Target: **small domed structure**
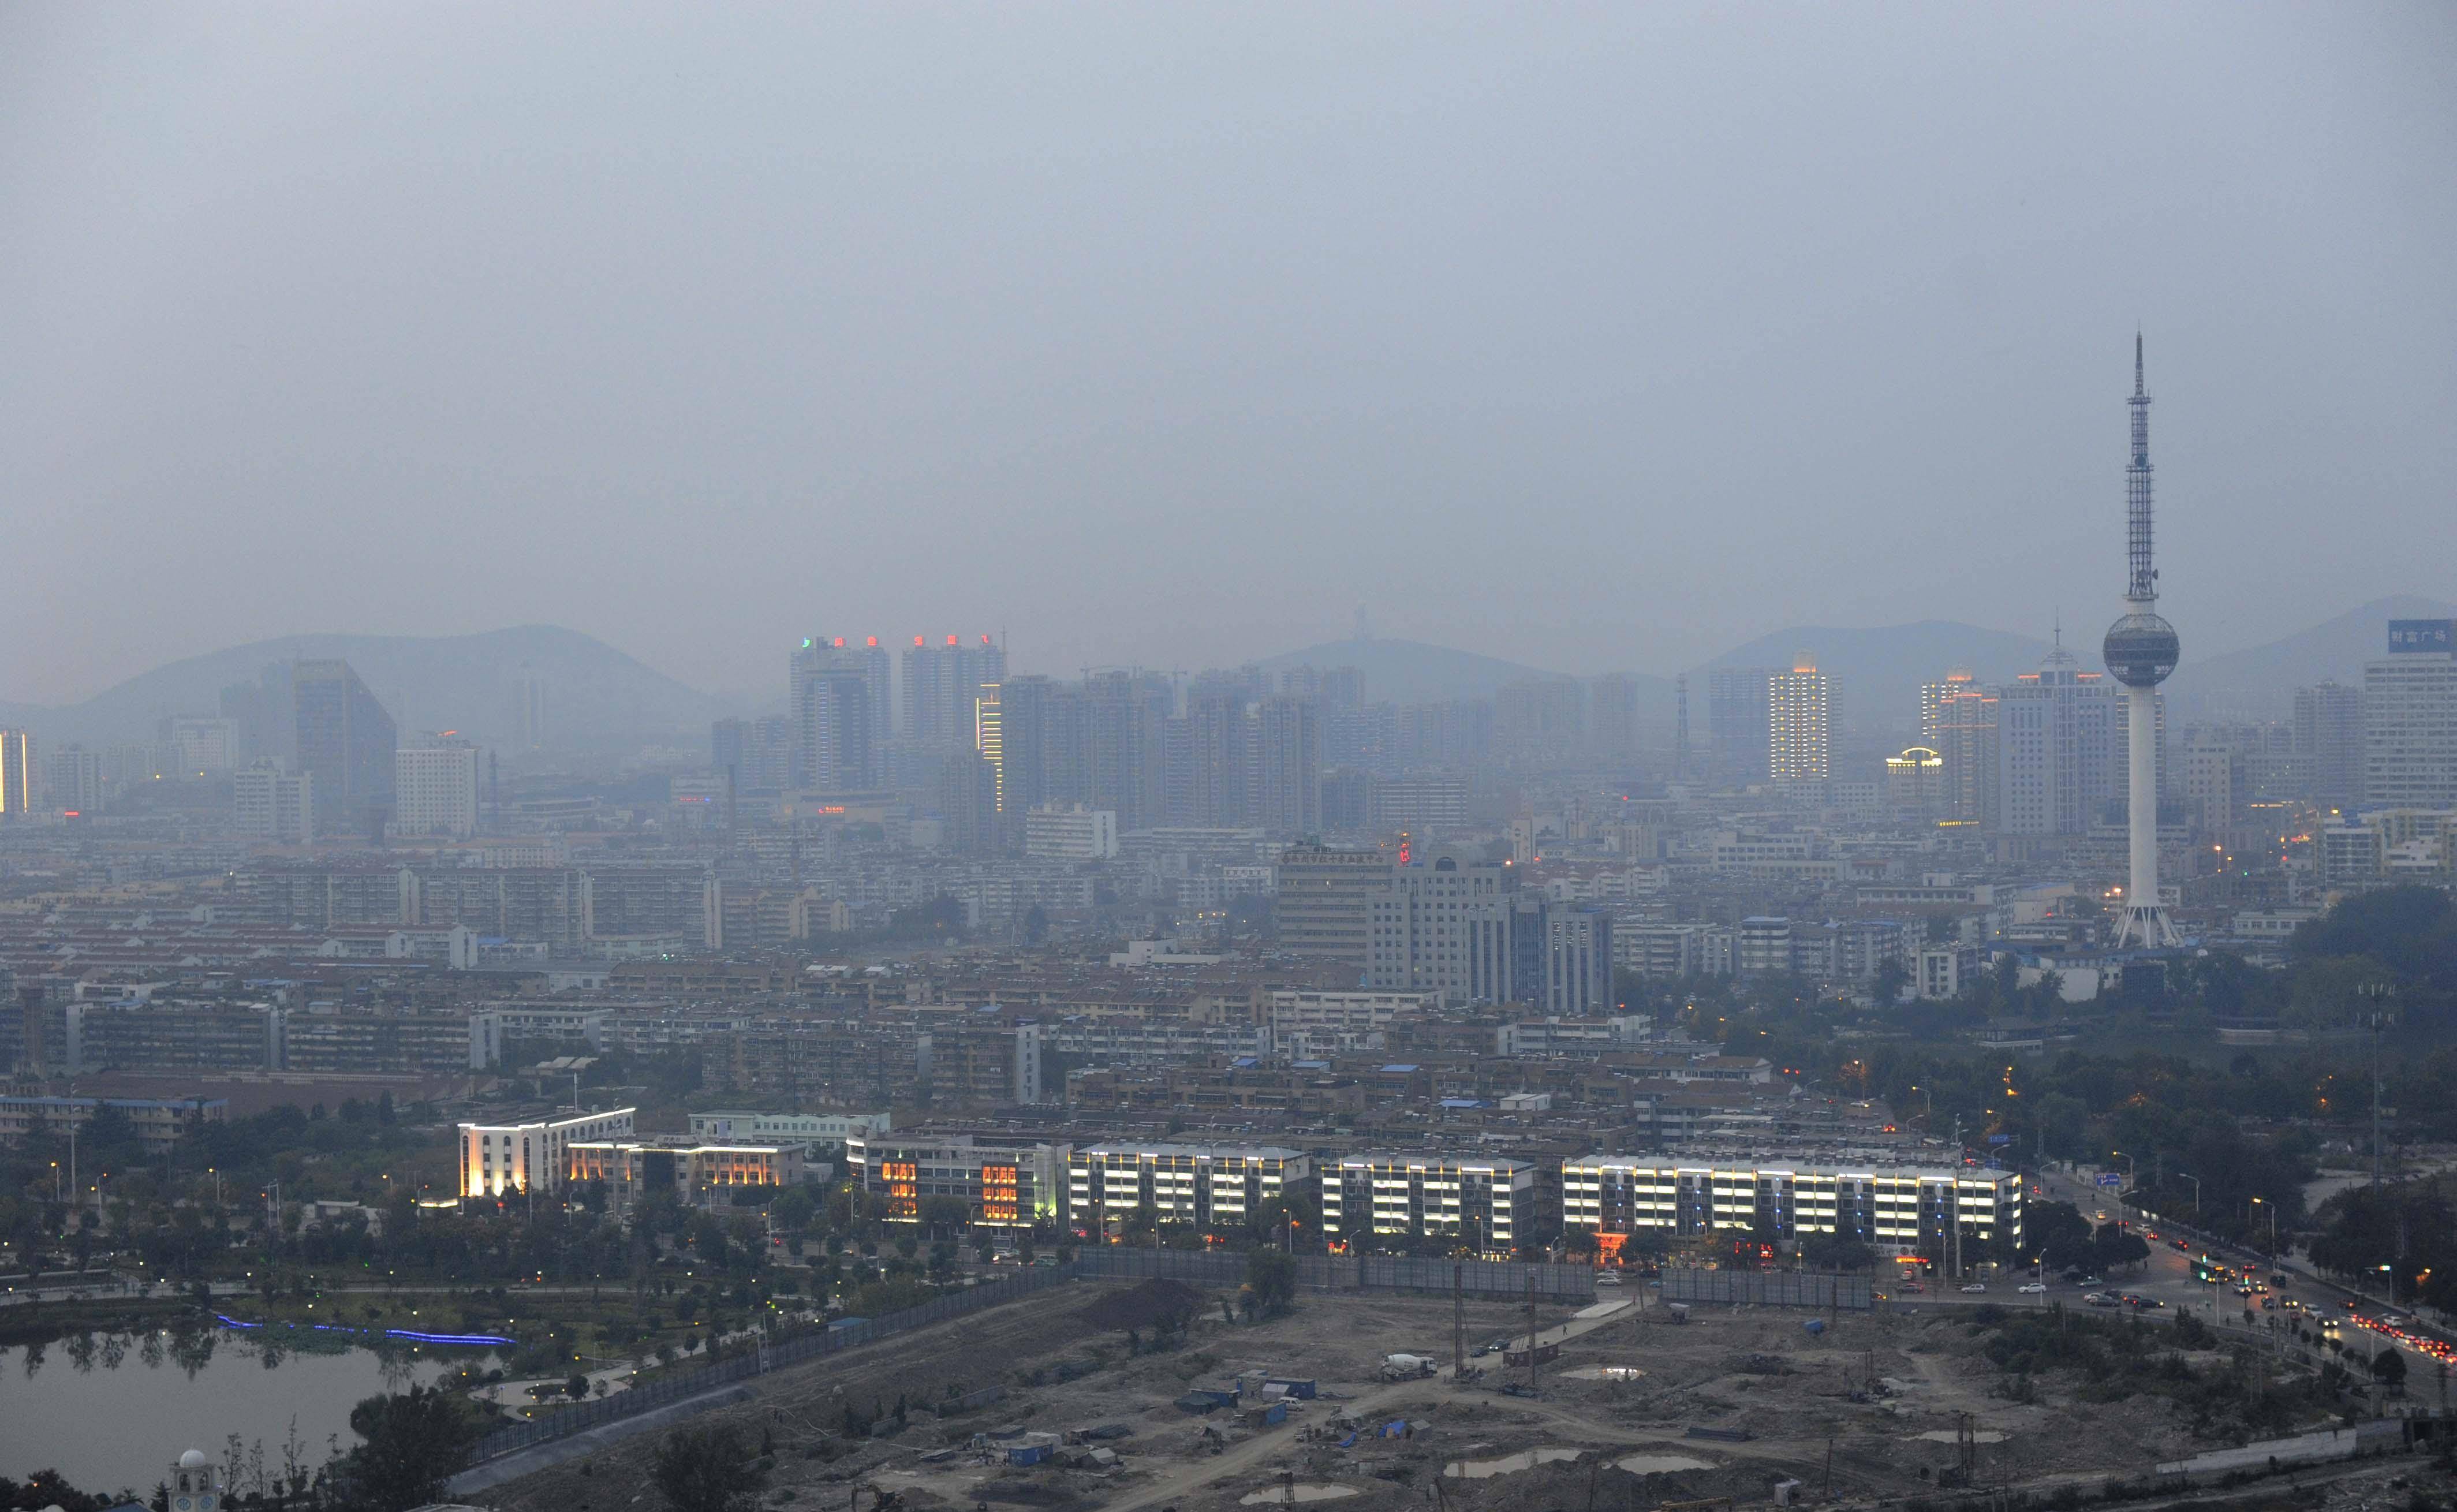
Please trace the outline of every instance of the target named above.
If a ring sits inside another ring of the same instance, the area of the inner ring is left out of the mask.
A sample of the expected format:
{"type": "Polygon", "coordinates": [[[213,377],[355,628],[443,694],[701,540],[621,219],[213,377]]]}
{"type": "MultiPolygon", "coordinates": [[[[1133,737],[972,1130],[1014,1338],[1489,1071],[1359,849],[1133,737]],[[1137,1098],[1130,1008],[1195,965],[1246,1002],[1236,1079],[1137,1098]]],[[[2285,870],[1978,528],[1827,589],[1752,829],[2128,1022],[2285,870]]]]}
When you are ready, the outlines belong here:
{"type": "Polygon", "coordinates": [[[201,1450],[190,1449],[181,1454],[170,1477],[168,1512],[221,1512],[227,1492],[221,1468],[214,1464],[201,1450]]]}

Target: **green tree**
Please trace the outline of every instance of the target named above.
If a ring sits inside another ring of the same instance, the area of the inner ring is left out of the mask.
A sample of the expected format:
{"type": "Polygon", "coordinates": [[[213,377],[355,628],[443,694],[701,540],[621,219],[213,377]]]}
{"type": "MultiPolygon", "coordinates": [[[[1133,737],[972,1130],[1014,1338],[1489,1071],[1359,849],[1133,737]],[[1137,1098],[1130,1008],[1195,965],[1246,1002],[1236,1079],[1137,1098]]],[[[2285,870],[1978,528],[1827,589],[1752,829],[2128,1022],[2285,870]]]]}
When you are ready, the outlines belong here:
{"type": "Polygon", "coordinates": [[[2372,1359],[2370,1367],[2374,1380],[2393,1391],[2402,1390],[2407,1372],[2407,1366],[2403,1352],[2394,1344],[2384,1346],[2372,1359]]]}
{"type": "Polygon", "coordinates": [[[1290,1311],[1295,1299],[1297,1268],[1292,1257],[1279,1251],[1260,1248],[1248,1252],[1245,1287],[1249,1298],[1249,1315],[1275,1316],[1290,1311]]]}
{"type": "Polygon", "coordinates": [[[464,1468],[479,1432],[461,1398],[449,1391],[413,1386],[406,1394],[375,1396],[361,1400],[350,1413],[350,1427],[363,1441],[343,1458],[339,1476],[349,1502],[371,1512],[395,1512],[442,1500],[444,1481],[464,1468]]]}
{"type": "MultiPolygon", "coordinates": [[[[767,1476],[740,1433],[730,1424],[679,1429],[666,1437],[653,1455],[649,1478],[674,1512],[746,1512],[754,1507],[767,1476]]],[[[851,1407],[847,1407],[847,1422],[854,1420],[851,1407]]]]}
{"type": "Polygon", "coordinates": [[[816,1203],[806,1186],[796,1185],[788,1188],[778,1194],[768,1208],[771,1222],[779,1230],[790,1232],[807,1228],[816,1213],[816,1203]]]}

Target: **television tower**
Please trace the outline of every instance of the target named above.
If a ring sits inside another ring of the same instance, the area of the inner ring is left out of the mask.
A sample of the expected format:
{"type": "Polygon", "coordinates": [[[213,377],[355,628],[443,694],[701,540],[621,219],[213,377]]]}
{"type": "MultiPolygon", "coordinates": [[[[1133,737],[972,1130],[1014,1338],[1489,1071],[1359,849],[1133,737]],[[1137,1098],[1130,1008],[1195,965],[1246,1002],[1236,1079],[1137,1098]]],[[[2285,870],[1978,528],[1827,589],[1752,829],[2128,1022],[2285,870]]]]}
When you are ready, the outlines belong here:
{"type": "Polygon", "coordinates": [[[2155,611],[2158,573],[2153,564],[2152,469],[2148,450],[2148,397],[2144,384],[2141,336],[2137,332],[2136,388],[2131,400],[2131,459],[2127,469],[2129,581],[2126,592],[2127,612],[2111,627],[2102,645],[2107,671],[2125,688],[2129,762],[2128,803],[2130,875],[2124,917],[2116,938],[2118,947],[2135,942],[2145,950],[2177,945],[2181,942],[2161,901],[2158,864],[2158,775],[2157,686],[2173,673],[2179,656],[2179,640],[2173,627],[2155,611]]]}

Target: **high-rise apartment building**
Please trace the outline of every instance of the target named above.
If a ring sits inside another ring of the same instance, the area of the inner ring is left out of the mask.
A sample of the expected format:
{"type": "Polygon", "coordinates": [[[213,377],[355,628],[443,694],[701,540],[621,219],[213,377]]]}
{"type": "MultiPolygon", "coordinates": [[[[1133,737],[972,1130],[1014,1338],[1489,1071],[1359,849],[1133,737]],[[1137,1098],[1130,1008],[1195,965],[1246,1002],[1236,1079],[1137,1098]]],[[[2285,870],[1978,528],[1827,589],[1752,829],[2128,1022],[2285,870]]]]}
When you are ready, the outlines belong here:
{"type": "Polygon", "coordinates": [[[235,828],[241,834],[291,845],[310,844],[316,839],[315,783],[312,774],[288,775],[273,762],[263,761],[233,774],[235,828]]]}
{"type": "Polygon", "coordinates": [[[917,741],[935,748],[969,745],[974,735],[974,704],[981,686],[1002,682],[1006,676],[1005,651],[985,634],[972,644],[956,635],[945,636],[943,644],[933,644],[920,635],[904,653],[904,688],[906,733],[917,741]]]}
{"type": "Polygon", "coordinates": [[[1823,782],[1830,777],[1829,679],[1817,671],[1814,659],[1803,652],[1789,671],[1769,675],[1766,694],[1768,776],[1774,781],[1823,782]]]}
{"type": "Polygon", "coordinates": [[[30,818],[37,787],[33,765],[35,749],[31,735],[23,730],[0,729],[0,822],[30,818]]]}
{"type": "Polygon", "coordinates": [[[1391,857],[1378,849],[1297,846],[1283,852],[1277,863],[1273,912],[1279,950],[1294,955],[1345,962],[1364,970],[1370,954],[1372,902],[1391,889],[1393,871],[1391,857]]]}
{"type": "Polygon", "coordinates": [[[2123,796],[2122,713],[2115,697],[2115,685],[2099,673],[2082,671],[2075,657],[2058,647],[2035,673],[2022,674],[2000,691],[1997,715],[1999,761],[1997,828],[2007,835],[2079,837],[2107,816],[2111,803],[2123,796]]]}
{"type": "Polygon", "coordinates": [[[1496,694],[1494,725],[1496,742],[1502,756],[1524,760],[1558,761],[1581,751],[1585,744],[1584,691],[1577,681],[1563,676],[1518,680],[1503,685],[1496,694]]]}
{"type": "Polygon", "coordinates": [[[479,752],[469,742],[440,738],[430,745],[400,749],[395,756],[393,835],[466,838],[477,833],[479,815],[479,752]]]}
{"type": "Polygon", "coordinates": [[[101,753],[72,744],[41,754],[36,764],[41,776],[40,790],[36,797],[47,812],[80,815],[96,814],[103,804],[105,764],[101,753]]]}
{"type": "Polygon", "coordinates": [[[793,652],[789,661],[791,707],[794,729],[793,786],[833,792],[874,788],[878,782],[878,733],[873,723],[876,697],[863,650],[846,646],[844,638],[811,637],[793,652]]]}
{"type": "Polygon", "coordinates": [[[1302,838],[1318,834],[1323,828],[1319,705],[1312,697],[1281,695],[1263,699],[1254,710],[1255,786],[1256,809],[1251,821],[1274,837],[1302,838]]]}
{"type": "Polygon", "coordinates": [[[1770,767],[1770,681],[1777,672],[1765,668],[1732,668],[1708,672],[1707,701],[1710,779],[1718,787],[1742,787],[1767,779],[1770,767]]]}
{"type": "Polygon", "coordinates": [[[1367,916],[1370,941],[1365,982],[1372,988],[1438,994],[1449,1003],[1514,1001],[1516,968],[1510,903],[1517,885],[1517,869],[1496,862],[1470,861],[1445,854],[1390,871],[1388,885],[1371,900],[1367,916]]]}
{"type": "Polygon", "coordinates": [[[2457,619],[2390,620],[2385,656],[2366,663],[2364,703],[2365,766],[2362,802],[2370,807],[2429,809],[2457,808],[2457,619]]]}
{"type": "Polygon", "coordinates": [[[299,660],[293,666],[292,684],[296,722],[297,770],[314,777],[318,805],[344,824],[375,825],[369,816],[390,809],[398,735],[393,719],[344,659],[299,660]]]}
{"type": "Polygon", "coordinates": [[[525,672],[507,680],[506,690],[510,715],[509,722],[514,751],[536,752],[543,749],[547,739],[547,695],[546,680],[538,675],[525,672]]]}
{"type": "Polygon", "coordinates": [[[1952,669],[1943,680],[1923,685],[1921,708],[1921,744],[1938,756],[1938,818],[1952,823],[1988,826],[1995,822],[1997,805],[1999,709],[1997,692],[1979,684],[1968,669],[1952,669]]]}
{"type": "Polygon", "coordinates": [[[1588,684],[1589,705],[1587,731],[1591,751],[1600,761],[1620,762],[1636,754],[1639,742],[1639,694],[1637,681],[1627,673],[1611,673],[1594,679],[1588,684]]]}
{"type": "Polygon", "coordinates": [[[2303,759],[2311,797],[2329,807],[2349,808],[2363,801],[2366,749],[2362,689],[2326,680],[2296,692],[2293,717],[2293,755],[2303,759]]]}

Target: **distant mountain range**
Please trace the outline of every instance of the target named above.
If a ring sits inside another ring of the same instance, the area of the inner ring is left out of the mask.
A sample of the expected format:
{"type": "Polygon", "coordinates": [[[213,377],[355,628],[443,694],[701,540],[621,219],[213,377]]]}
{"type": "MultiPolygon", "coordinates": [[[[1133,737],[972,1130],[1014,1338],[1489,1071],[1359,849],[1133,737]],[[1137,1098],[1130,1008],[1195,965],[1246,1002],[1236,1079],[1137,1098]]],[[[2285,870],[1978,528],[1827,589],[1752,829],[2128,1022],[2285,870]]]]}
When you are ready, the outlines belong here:
{"type": "Polygon", "coordinates": [[[2172,700],[2189,708],[2257,715],[2284,713],[2294,689],[2329,679],[2360,686],[2365,662],[2385,654],[2385,626],[2389,619],[2457,617],[2457,604],[2415,595],[2393,595],[2371,602],[2323,624],[2268,644],[2196,661],[2188,631],[2184,642],[2184,659],[2167,687],[2172,700]]]}
{"type": "MultiPolygon", "coordinates": [[[[45,744],[154,739],[159,721],[171,715],[217,714],[225,687],[287,677],[288,664],[304,657],[348,659],[407,735],[450,728],[507,755],[519,748],[514,689],[532,678],[544,693],[544,753],[624,756],[652,746],[703,749],[710,720],[734,711],[724,698],[694,690],[585,633],[551,626],[525,626],[459,636],[295,635],[187,658],[141,674],[80,703],[57,707],[0,704],[0,724],[31,729],[45,744]]],[[[1919,685],[1958,665],[1984,680],[2002,681],[2037,666],[2052,645],[2036,637],[1952,622],[1927,621],[1868,630],[1795,626],[1739,646],[1693,671],[1690,702],[1693,741],[1706,740],[1706,672],[1728,667],[1788,668],[1803,652],[1835,680],[1841,728],[1872,734],[1908,728],[1915,717],[1919,685]]],[[[2388,619],[2457,617],[2457,607],[2444,600],[2397,594],[2266,645],[2196,661],[2188,634],[2185,660],[2168,688],[2181,709],[2253,715],[2282,713],[2294,689],[2327,678],[2360,683],[2364,662],[2381,654],[2388,619]]],[[[1566,674],[1485,654],[1405,639],[1361,637],[1292,650],[1260,663],[1271,672],[1303,665],[1360,668],[1370,699],[1413,702],[1491,697],[1507,683],[1566,674]]],[[[1666,735],[1676,708],[1670,678],[1634,673],[1643,721],[1666,735]]],[[[2068,643],[2085,667],[2098,662],[2095,633],[2068,643]]]]}
{"type": "Polygon", "coordinates": [[[473,634],[433,637],[325,634],[292,635],[188,658],[138,675],[78,704],[51,708],[15,707],[6,716],[30,728],[47,744],[79,741],[92,745],[154,738],[159,720],[174,715],[216,715],[223,688],[271,677],[284,682],[290,663],[304,658],[345,657],[407,735],[451,728],[482,745],[509,752],[517,747],[516,687],[533,678],[543,694],[543,750],[560,754],[629,754],[648,745],[706,746],[709,721],[722,712],[713,699],[581,632],[551,626],[525,626],[473,634]]]}
{"type": "MultiPolygon", "coordinates": [[[[1502,685],[1521,680],[1558,678],[1565,674],[1478,653],[1411,640],[1370,637],[1320,644],[1274,656],[1259,664],[1270,673],[1309,665],[1324,669],[1354,666],[1364,673],[1368,700],[1408,703],[1492,697],[1502,685]]],[[[1671,688],[1666,679],[1648,677],[1645,682],[1661,685],[1662,696],[1668,701],[1671,688]]]]}

